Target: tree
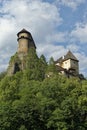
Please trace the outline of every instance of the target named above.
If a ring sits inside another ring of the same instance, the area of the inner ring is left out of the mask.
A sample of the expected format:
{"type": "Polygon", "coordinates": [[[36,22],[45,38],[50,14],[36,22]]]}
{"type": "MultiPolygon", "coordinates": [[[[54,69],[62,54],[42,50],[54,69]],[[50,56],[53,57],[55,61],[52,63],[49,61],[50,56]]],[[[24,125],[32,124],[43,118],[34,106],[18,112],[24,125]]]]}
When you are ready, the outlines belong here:
{"type": "Polygon", "coordinates": [[[42,60],[43,59],[39,59],[34,48],[30,48],[27,58],[26,64],[27,62],[26,66],[27,66],[24,72],[25,77],[26,77],[30,80],[41,80],[39,81],[43,80],[45,76],[44,77],[45,73],[46,64],[44,60],[44,64],[42,60]]]}
{"type": "Polygon", "coordinates": [[[20,125],[22,126],[18,129],[21,130],[27,130],[25,126],[24,125],[20,125]]]}
{"type": "Polygon", "coordinates": [[[47,66],[47,64],[46,59],[44,55],[41,55],[40,58],[41,62],[45,65],[47,66]]]}
{"type": "Polygon", "coordinates": [[[5,77],[6,73],[7,72],[1,72],[0,75],[0,81],[5,77]]]}
{"type": "Polygon", "coordinates": [[[54,64],[54,58],[52,56],[49,61],[49,64],[52,65],[54,64]]]}
{"type": "Polygon", "coordinates": [[[86,130],[87,128],[87,80],[81,81],[77,78],[68,78],[57,74],[56,71],[54,64],[52,64],[46,65],[46,69],[44,63],[43,65],[44,58],[38,58],[35,51],[33,49],[28,56],[27,67],[23,72],[17,72],[15,75],[7,77],[9,76],[4,76],[0,82],[0,129],[3,130],[86,130]],[[49,78],[44,78],[45,70],[46,72],[48,68],[49,72],[53,72],[53,75],[49,78]]]}

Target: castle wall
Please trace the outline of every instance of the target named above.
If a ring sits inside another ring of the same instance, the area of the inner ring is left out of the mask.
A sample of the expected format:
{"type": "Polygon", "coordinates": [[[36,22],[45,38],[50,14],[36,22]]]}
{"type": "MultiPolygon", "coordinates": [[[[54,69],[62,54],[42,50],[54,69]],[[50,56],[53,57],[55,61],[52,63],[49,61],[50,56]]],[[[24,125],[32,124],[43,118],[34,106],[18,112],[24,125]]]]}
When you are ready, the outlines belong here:
{"type": "Polygon", "coordinates": [[[19,43],[18,52],[22,52],[27,53],[29,48],[29,44],[28,46],[29,42],[28,44],[28,39],[21,38],[20,40],[19,38],[19,43]]]}
{"type": "Polygon", "coordinates": [[[70,63],[70,59],[67,60],[62,63],[62,67],[68,70],[71,66],[70,63]]]}
{"type": "Polygon", "coordinates": [[[64,61],[62,65],[62,67],[68,70],[71,68],[75,69],[76,73],[79,73],[79,67],[78,62],[74,60],[69,59],[65,61],[64,61]]]}
{"type": "Polygon", "coordinates": [[[19,38],[23,36],[25,37],[29,37],[29,34],[27,33],[20,33],[19,36],[19,38]]]}
{"type": "Polygon", "coordinates": [[[26,67],[27,66],[26,63],[26,59],[28,54],[29,48],[31,48],[32,47],[36,49],[36,47],[33,39],[31,34],[27,31],[24,29],[20,31],[17,35],[18,39],[17,38],[18,44],[18,49],[16,54],[11,58],[7,71],[7,75],[11,76],[12,75],[19,71],[23,71],[26,67]]]}
{"type": "Polygon", "coordinates": [[[79,66],[78,62],[74,60],[70,60],[71,69],[72,68],[74,68],[75,69],[77,74],[79,73],[79,66]]]}

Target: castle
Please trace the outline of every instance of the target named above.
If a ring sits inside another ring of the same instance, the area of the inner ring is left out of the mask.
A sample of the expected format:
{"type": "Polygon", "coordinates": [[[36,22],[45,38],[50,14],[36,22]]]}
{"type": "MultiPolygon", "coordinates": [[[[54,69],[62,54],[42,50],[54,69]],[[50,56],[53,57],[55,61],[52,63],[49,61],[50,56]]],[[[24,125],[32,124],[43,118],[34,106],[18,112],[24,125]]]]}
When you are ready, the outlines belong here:
{"type": "Polygon", "coordinates": [[[30,48],[34,48],[36,51],[36,46],[31,34],[31,33],[24,29],[21,30],[21,31],[17,33],[18,49],[15,55],[11,57],[7,71],[7,75],[12,75],[16,73],[17,71],[21,71],[25,69],[26,67],[26,62],[25,64],[26,60],[25,62],[26,57],[28,54],[30,48]]]}
{"type": "MultiPolygon", "coordinates": [[[[16,73],[17,71],[21,71],[25,69],[26,67],[24,60],[28,53],[30,48],[34,48],[36,51],[36,46],[31,34],[31,33],[24,29],[21,30],[21,31],[17,33],[18,49],[16,53],[12,58],[14,58],[14,60],[12,61],[10,60],[9,66],[7,72],[8,75],[12,75],[16,73]]],[[[55,64],[59,73],[69,76],[74,76],[79,75],[79,62],[77,58],[73,55],[71,51],[69,51],[65,56],[61,57],[56,61],[55,60],[55,64]]]]}
{"type": "Polygon", "coordinates": [[[18,39],[17,39],[19,47],[18,45],[18,53],[21,54],[22,53],[27,54],[29,50],[29,48],[34,47],[36,50],[36,47],[33,39],[31,33],[24,29],[21,30],[21,31],[17,33],[18,39]]]}
{"type": "Polygon", "coordinates": [[[59,58],[59,59],[55,61],[55,66],[56,64],[58,71],[59,69],[59,73],[63,74],[69,77],[72,76],[78,76],[79,74],[79,63],[78,59],[74,56],[72,52],[69,50],[65,56],[64,54],[64,56],[59,58]]]}

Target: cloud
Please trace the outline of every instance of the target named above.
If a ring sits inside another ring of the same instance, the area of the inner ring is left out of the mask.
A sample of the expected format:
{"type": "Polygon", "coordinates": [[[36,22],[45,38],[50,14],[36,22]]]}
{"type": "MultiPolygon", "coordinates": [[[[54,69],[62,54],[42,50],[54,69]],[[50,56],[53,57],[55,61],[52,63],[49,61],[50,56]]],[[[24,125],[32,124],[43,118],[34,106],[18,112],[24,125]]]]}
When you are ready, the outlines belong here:
{"type": "Polygon", "coordinates": [[[0,72],[5,71],[8,65],[8,60],[9,60],[12,53],[10,49],[7,47],[5,49],[1,49],[0,52],[0,72]]]}
{"type": "Polygon", "coordinates": [[[59,58],[67,52],[67,49],[63,47],[65,46],[59,45],[61,46],[56,45],[56,46],[52,44],[47,44],[47,46],[46,44],[44,48],[44,45],[39,45],[38,50],[38,52],[44,54],[46,57],[48,61],[50,57],[53,57],[55,60],[59,58]]]}
{"type": "Polygon", "coordinates": [[[86,24],[82,23],[77,23],[75,27],[72,31],[71,34],[71,38],[72,36],[73,40],[78,41],[82,43],[87,43],[87,22],[86,24]]]}
{"type": "Polygon", "coordinates": [[[74,10],[76,10],[79,5],[85,2],[85,0],[57,0],[55,1],[65,6],[72,8],[74,10]]]}
{"type": "Polygon", "coordinates": [[[74,53],[77,58],[78,58],[79,62],[80,73],[83,73],[86,77],[87,73],[87,55],[85,51],[86,51],[87,47],[86,45],[87,41],[87,23],[83,22],[81,23],[76,23],[75,27],[73,29],[70,34],[70,39],[69,37],[71,45],[70,43],[67,47],[68,48],[70,48],[74,53]]]}
{"type": "Polygon", "coordinates": [[[7,1],[2,7],[1,10],[1,14],[2,12],[4,13],[3,17],[1,17],[0,27],[2,27],[3,34],[1,31],[2,35],[2,39],[6,40],[3,37],[7,36],[8,33],[8,35],[13,32],[13,33],[18,31],[23,28],[23,27],[28,29],[34,36],[36,41],[40,41],[39,42],[44,40],[45,42],[45,38],[49,35],[50,35],[54,32],[55,28],[61,24],[62,20],[62,18],[60,16],[59,11],[57,7],[49,3],[42,2],[37,0],[33,1],[29,0],[30,1],[24,0],[26,1],[20,0],[21,1],[15,0],[16,1],[12,0],[11,1],[7,1]],[[4,28],[4,24],[3,26],[4,22],[5,23],[5,27],[4,28]],[[6,32],[6,30],[8,31],[10,32],[6,32]]]}
{"type": "Polygon", "coordinates": [[[62,43],[60,42],[64,42],[68,39],[67,38],[68,33],[66,32],[53,32],[53,33],[49,35],[46,37],[46,41],[49,42],[54,43],[59,42],[62,43]]]}
{"type": "Polygon", "coordinates": [[[79,46],[74,43],[72,44],[67,45],[67,49],[70,50],[72,50],[74,52],[78,52],[80,48],[80,46],[79,46]]]}
{"type": "MultiPolygon", "coordinates": [[[[10,58],[17,50],[17,38],[16,34],[23,28],[24,28],[31,32],[32,35],[36,44],[37,48],[38,55],[44,54],[46,57],[48,61],[50,57],[53,56],[55,60],[67,53],[68,49],[69,49],[75,53],[77,55],[79,59],[80,59],[79,53],[78,50],[80,46],[76,45],[75,46],[75,42],[80,40],[81,41],[83,36],[83,41],[84,39],[84,34],[85,36],[85,42],[86,40],[86,31],[84,33],[80,34],[81,33],[80,30],[82,31],[84,29],[86,30],[86,23],[83,28],[81,25],[77,26],[69,33],[66,31],[62,32],[58,31],[58,27],[64,23],[63,18],[61,18],[59,6],[58,7],[54,4],[52,4],[46,1],[45,3],[43,0],[2,0],[0,4],[1,4],[0,9],[0,71],[3,71],[7,66],[10,58]],[[73,42],[74,44],[71,44],[70,37],[72,41],[72,39],[74,39],[73,42]],[[78,52],[78,56],[77,53],[77,52],[78,52]],[[64,45],[65,43],[65,47],[64,45]]],[[[78,8],[76,7],[80,5],[78,4],[84,3],[80,0],[75,0],[77,1],[71,0],[72,1],[64,0],[59,0],[56,2],[62,2],[63,5],[73,8],[71,9],[78,8]],[[73,2],[76,5],[71,4],[72,6],[69,4],[73,2]]],[[[83,72],[86,68],[86,66],[83,66],[82,63],[81,63],[80,67],[83,72]]],[[[85,54],[81,54],[81,55],[84,60],[84,64],[85,62],[86,56],[85,54]]]]}
{"type": "Polygon", "coordinates": [[[80,73],[84,73],[82,74],[87,75],[87,57],[84,52],[80,52],[82,53],[74,53],[79,60],[80,61],[79,64],[80,69],[80,73]]]}
{"type": "Polygon", "coordinates": [[[2,0],[4,1],[0,1],[2,4],[0,7],[0,54],[1,54],[0,56],[2,60],[0,63],[0,66],[6,67],[10,57],[12,55],[17,51],[17,38],[16,33],[22,29],[23,28],[25,28],[31,32],[33,36],[36,43],[38,53],[40,54],[42,53],[38,48],[39,45],[43,44],[44,51],[46,45],[49,44],[48,46],[50,47],[50,45],[54,40],[55,42],[57,37],[57,41],[64,41],[64,34],[62,33],[57,34],[56,29],[62,22],[62,18],[60,16],[59,10],[56,6],[51,4],[47,2],[44,2],[40,0],[33,0],[35,1],[29,0],[8,0],[2,0]],[[52,37],[50,41],[50,39],[51,35],[52,37]],[[5,60],[4,58],[5,55],[5,60]]]}

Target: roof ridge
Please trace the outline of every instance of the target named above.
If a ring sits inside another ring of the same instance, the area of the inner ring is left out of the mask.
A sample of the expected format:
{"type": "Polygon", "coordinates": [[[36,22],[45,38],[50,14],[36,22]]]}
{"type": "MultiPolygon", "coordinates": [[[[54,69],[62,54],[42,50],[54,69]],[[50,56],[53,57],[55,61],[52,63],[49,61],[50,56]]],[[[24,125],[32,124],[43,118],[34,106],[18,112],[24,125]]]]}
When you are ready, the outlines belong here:
{"type": "Polygon", "coordinates": [[[71,59],[77,61],[79,61],[70,50],[69,50],[66,55],[63,56],[56,60],[55,63],[62,62],[66,60],[71,59]]]}
{"type": "Polygon", "coordinates": [[[65,56],[64,55],[65,58],[63,59],[72,59],[78,61],[78,60],[70,50],[69,50],[65,56]]]}
{"type": "Polygon", "coordinates": [[[32,34],[24,28],[19,32],[17,34],[18,37],[20,33],[22,33],[27,32],[25,33],[32,34]]]}

